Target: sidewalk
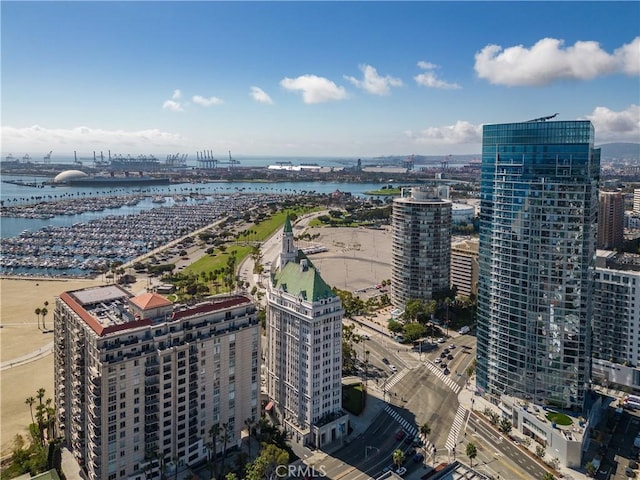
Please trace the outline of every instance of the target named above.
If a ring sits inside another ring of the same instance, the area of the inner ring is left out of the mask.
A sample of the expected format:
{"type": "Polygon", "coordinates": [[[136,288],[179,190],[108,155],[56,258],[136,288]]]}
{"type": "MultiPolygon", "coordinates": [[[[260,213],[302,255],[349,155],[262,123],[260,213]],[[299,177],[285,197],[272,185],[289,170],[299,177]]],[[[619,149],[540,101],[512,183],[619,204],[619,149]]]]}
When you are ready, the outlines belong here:
{"type": "MultiPolygon", "coordinates": [[[[477,415],[483,419],[488,426],[489,424],[482,413],[487,407],[502,417],[502,413],[498,406],[493,404],[481,395],[476,395],[476,379],[475,374],[469,381],[466,386],[462,388],[458,395],[458,399],[461,406],[477,415]]],[[[589,480],[586,475],[578,471],[560,465],[555,476],[566,479],[583,480],[589,480]]],[[[518,440],[519,448],[528,449],[531,455],[535,457],[535,448],[537,444],[531,441],[528,447],[521,441],[530,439],[514,428],[509,435],[518,440]]],[[[499,435],[506,437],[503,433],[499,435]]]]}
{"type": "Polygon", "coordinates": [[[37,350],[33,351],[29,353],[13,359],[0,363],[0,370],[3,370],[18,366],[37,360],[46,356],[53,352],[53,341],[52,341],[37,350]]]}

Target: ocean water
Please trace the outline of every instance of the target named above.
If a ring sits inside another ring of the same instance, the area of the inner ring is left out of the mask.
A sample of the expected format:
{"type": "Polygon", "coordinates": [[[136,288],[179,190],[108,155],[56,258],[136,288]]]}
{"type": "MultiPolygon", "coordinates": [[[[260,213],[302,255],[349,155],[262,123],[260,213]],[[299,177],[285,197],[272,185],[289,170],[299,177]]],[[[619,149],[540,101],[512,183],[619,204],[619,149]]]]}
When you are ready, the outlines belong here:
{"type": "MultiPolygon", "coordinates": [[[[164,186],[151,186],[142,188],[135,186],[101,187],[75,187],[46,185],[41,188],[23,186],[6,183],[1,183],[0,199],[4,206],[25,205],[71,199],[80,199],[98,197],[130,195],[144,195],[148,197],[133,206],[124,206],[117,209],[106,209],[102,211],[68,215],[58,215],[49,219],[40,219],[18,218],[4,216],[0,217],[0,236],[4,238],[18,236],[23,230],[36,231],[48,226],[70,226],[76,223],[103,218],[108,215],[127,215],[157,207],[152,201],[153,196],[166,196],[169,203],[173,195],[188,195],[192,193],[204,194],[271,193],[287,195],[308,192],[327,194],[337,191],[348,192],[355,196],[366,196],[365,192],[380,189],[380,184],[374,183],[310,182],[290,182],[268,183],[240,182],[217,182],[201,184],[175,184],[164,186]]],[[[38,177],[34,178],[3,176],[2,180],[18,180],[32,181],[40,184],[46,178],[38,177]]]]}

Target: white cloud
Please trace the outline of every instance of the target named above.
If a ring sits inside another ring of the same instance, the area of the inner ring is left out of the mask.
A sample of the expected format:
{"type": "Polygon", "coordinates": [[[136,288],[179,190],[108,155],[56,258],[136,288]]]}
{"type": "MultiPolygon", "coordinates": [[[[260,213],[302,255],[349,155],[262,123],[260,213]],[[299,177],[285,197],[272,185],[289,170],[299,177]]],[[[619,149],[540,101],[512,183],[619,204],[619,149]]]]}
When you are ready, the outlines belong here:
{"type": "Polygon", "coordinates": [[[430,127],[417,132],[408,131],[404,134],[417,144],[438,145],[480,144],[482,136],[482,126],[474,125],[466,121],[459,120],[453,125],[438,127],[430,127]]]}
{"type": "Polygon", "coordinates": [[[598,42],[590,41],[578,41],[572,46],[564,47],[564,41],[552,38],[541,39],[529,49],[521,45],[511,47],[504,49],[497,45],[488,45],[475,55],[475,70],[479,78],[487,79],[490,83],[511,86],[543,86],[559,80],[589,80],[599,76],[620,73],[635,75],[640,74],[640,37],[636,37],[633,41],[615,50],[613,54],[609,54],[601,48],[598,42]]]}
{"type": "Polygon", "coordinates": [[[596,107],[592,113],[585,118],[590,120],[594,126],[597,143],[610,142],[638,142],[640,139],[640,106],[631,104],[626,110],[615,112],[606,107],[596,107]]]}
{"type": "Polygon", "coordinates": [[[172,100],[179,100],[181,97],[181,90],[179,89],[175,89],[172,96],[172,100]]]}
{"type": "Polygon", "coordinates": [[[122,153],[149,153],[167,148],[180,148],[189,142],[180,135],[153,129],[133,131],[115,130],[107,130],[82,126],[69,129],[52,129],[35,125],[30,127],[18,128],[4,125],[1,130],[1,138],[4,151],[17,151],[32,152],[37,149],[44,151],[64,152],[68,153],[76,150],[80,151],[84,150],[91,151],[98,149],[109,149],[113,152],[118,151],[122,153]]]}
{"type": "Polygon", "coordinates": [[[414,79],[418,85],[424,86],[429,88],[448,89],[461,89],[460,85],[456,83],[450,83],[440,79],[437,76],[432,70],[438,68],[438,65],[424,61],[420,61],[416,64],[420,68],[427,71],[423,73],[416,75],[414,79]]]}
{"type": "Polygon", "coordinates": [[[222,100],[216,97],[211,97],[207,98],[199,95],[196,95],[192,97],[192,99],[193,103],[206,107],[208,107],[214,105],[219,105],[224,103],[222,100]]]}
{"type": "Polygon", "coordinates": [[[250,96],[256,101],[260,103],[267,104],[272,104],[274,103],[268,94],[261,89],[261,88],[254,86],[252,86],[250,96]]]}
{"type": "Polygon", "coordinates": [[[166,100],[163,104],[162,108],[167,110],[176,111],[184,111],[183,107],[182,107],[181,103],[177,102],[173,100],[166,100]]]}
{"type": "Polygon", "coordinates": [[[636,37],[633,41],[619,48],[614,51],[614,56],[619,59],[622,65],[622,71],[629,75],[640,75],[640,37],[636,37]]]}
{"type": "Polygon", "coordinates": [[[342,100],[348,97],[344,88],[325,78],[314,75],[303,75],[296,78],[285,78],[280,81],[280,85],[284,88],[291,91],[301,91],[303,95],[303,102],[309,104],[322,103],[330,101],[342,100]]]}
{"type": "Polygon", "coordinates": [[[399,87],[403,85],[403,83],[401,79],[389,76],[379,76],[375,67],[365,64],[358,67],[363,73],[363,80],[360,80],[354,77],[345,75],[344,78],[357,87],[375,95],[388,95],[390,92],[390,87],[399,87]]]}

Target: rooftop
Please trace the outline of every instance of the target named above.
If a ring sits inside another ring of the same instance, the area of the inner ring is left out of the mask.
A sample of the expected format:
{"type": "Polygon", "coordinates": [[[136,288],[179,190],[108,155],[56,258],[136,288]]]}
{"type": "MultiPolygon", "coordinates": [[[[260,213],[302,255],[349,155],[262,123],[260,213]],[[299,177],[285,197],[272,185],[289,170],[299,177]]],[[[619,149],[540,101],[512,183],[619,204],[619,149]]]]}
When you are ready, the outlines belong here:
{"type": "Polygon", "coordinates": [[[327,285],[313,265],[305,258],[301,258],[300,263],[292,262],[287,263],[282,269],[277,271],[273,279],[273,286],[275,290],[281,289],[291,295],[302,298],[306,301],[313,302],[323,299],[331,298],[336,296],[332,289],[327,285]]]}

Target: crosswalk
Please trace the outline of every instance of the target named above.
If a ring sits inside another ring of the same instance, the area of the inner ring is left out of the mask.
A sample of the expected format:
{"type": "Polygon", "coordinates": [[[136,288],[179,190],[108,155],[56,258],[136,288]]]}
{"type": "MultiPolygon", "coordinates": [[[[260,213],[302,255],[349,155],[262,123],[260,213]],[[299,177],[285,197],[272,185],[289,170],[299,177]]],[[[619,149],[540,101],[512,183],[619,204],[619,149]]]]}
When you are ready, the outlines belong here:
{"type": "Polygon", "coordinates": [[[395,374],[387,380],[386,384],[386,388],[387,390],[391,388],[401,380],[405,376],[409,373],[410,369],[408,368],[404,368],[395,374]]]}
{"type": "Polygon", "coordinates": [[[409,421],[402,417],[398,411],[394,409],[390,404],[385,407],[385,412],[389,415],[396,421],[400,424],[407,434],[412,437],[416,435],[418,431],[416,427],[409,422],[409,421]]]}
{"type": "Polygon", "coordinates": [[[423,434],[419,433],[418,428],[400,415],[391,405],[386,405],[385,412],[398,422],[406,432],[408,436],[413,437],[418,435],[424,447],[427,452],[431,452],[433,448],[433,445],[423,434]]]}
{"type": "Polygon", "coordinates": [[[446,385],[457,394],[461,389],[460,385],[455,382],[452,377],[448,376],[443,373],[442,368],[436,365],[430,361],[427,361],[423,364],[428,368],[446,385]]]}
{"type": "Polygon", "coordinates": [[[461,428],[464,422],[467,411],[466,409],[461,403],[458,408],[445,445],[446,448],[450,451],[454,450],[456,445],[458,436],[461,428]]]}

